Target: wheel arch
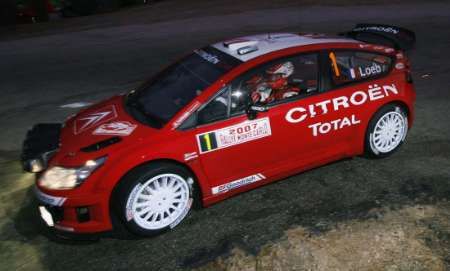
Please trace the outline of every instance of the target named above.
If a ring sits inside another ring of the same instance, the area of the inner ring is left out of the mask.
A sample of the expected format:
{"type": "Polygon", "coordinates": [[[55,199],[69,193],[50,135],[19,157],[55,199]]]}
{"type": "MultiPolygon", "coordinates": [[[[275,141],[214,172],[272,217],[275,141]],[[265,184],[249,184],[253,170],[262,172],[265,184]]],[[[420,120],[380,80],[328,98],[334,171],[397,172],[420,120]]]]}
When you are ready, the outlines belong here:
{"type": "MultiPolygon", "coordinates": [[[[384,104],[378,108],[376,112],[382,108],[383,107],[390,104],[394,105],[398,105],[399,106],[403,109],[404,109],[406,114],[408,118],[408,128],[410,128],[410,126],[412,123],[412,118],[411,109],[406,102],[405,102],[401,100],[393,100],[395,101],[391,101],[385,104],[384,104]]],[[[372,115],[373,116],[375,113],[372,115]]]]}
{"type": "Polygon", "coordinates": [[[160,159],[148,160],[141,163],[137,164],[132,167],[122,175],[114,185],[109,196],[108,200],[110,221],[114,232],[114,236],[127,239],[133,238],[133,240],[136,236],[131,234],[120,220],[115,211],[115,206],[118,193],[120,186],[123,182],[127,175],[133,171],[145,166],[156,164],[163,164],[180,166],[187,171],[193,176],[194,180],[194,198],[194,207],[198,208],[203,206],[203,191],[197,176],[192,168],[185,164],[173,159],[165,158],[160,159]]]}
{"type": "Polygon", "coordinates": [[[384,107],[388,105],[395,105],[400,106],[403,110],[404,108],[406,115],[407,113],[408,120],[408,124],[409,126],[411,122],[412,124],[412,120],[411,110],[407,103],[401,100],[393,100],[382,104],[376,108],[376,110],[371,113],[368,119],[367,124],[364,128],[364,134],[366,133],[368,126],[370,122],[373,118],[377,112],[378,112],[384,107]]]}
{"type": "Polygon", "coordinates": [[[377,112],[378,112],[384,107],[388,105],[395,105],[399,106],[403,109],[404,109],[407,115],[408,119],[408,125],[410,129],[413,119],[412,110],[405,101],[399,100],[392,100],[378,106],[373,112],[368,113],[365,124],[365,125],[358,129],[357,137],[358,142],[361,142],[356,149],[352,151],[352,155],[359,155],[365,153],[365,140],[368,128],[371,121],[377,112]]]}
{"type": "Polygon", "coordinates": [[[405,112],[408,119],[408,130],[411,126],[412,120],[413,117],[411,113],[412,112],[410,107],[409,107],[407,103],[401,100],[391,100],[378,106],[375,111],[371,113],[367,120],[365,127],[361,131],[362,152],[365,156],[366,154],[366,138],[368,134],[369,130],[369,126],[371,122],[377,113],[385,107],[390,105],[395,106],[399,106],[405,112]]]}
{"type": "Polygon", "coordinates": [[[141,167],[142,167],[154,164],[169,164],[179,166],[185,169],[186,170],[193,176],[196,187],[199,194],[198,195],[200,202],[202,202],[203,198],[203,193],[202,189],[204,189],[204,188],[201,184],[197,175],[192,168],[187,165],[186,164],[176,160],[168,158],[160,158],[162,159],[158,159],[148,160],[133,166],[133,167],[129,168],[118,180],[114,185],[114,186],[111,193],[109,201],[110,201],[110,207],[115,194],[123,179],[131,172],[141,167]]]}

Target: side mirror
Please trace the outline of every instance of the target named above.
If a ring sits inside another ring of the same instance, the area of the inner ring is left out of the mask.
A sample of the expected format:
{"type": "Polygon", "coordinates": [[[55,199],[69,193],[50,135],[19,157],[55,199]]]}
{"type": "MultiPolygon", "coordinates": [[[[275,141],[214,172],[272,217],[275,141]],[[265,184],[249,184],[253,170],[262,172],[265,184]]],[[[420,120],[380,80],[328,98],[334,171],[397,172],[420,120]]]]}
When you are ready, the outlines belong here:
{"type": "Polygon", "coordinates": [[[249,120],[252,120],[256,118],[259,111],[260,112],[265,112],[269,110],[269,109],[267,106],[263,105],[249,105],[246,111],[247,116],[249,120]]]}
{"type": "Polygon", "coordinates": [[[249,94],[245,96],[246,109],[245,111],[249,120],[252,120],[256,118],[259,111],[260,112],[265,112],[269,110],[269,107],[265,105],[263,105],[259,103],[254,104],[250,94],[249,94]]]}

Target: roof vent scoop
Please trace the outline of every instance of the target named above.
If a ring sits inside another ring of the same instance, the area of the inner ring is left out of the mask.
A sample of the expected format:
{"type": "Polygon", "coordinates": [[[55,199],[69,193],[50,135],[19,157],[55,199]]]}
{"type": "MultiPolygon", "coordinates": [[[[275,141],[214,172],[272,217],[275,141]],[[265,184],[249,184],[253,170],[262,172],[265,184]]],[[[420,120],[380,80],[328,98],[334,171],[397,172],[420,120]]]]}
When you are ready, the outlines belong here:
{"type": "Polygon", "coordinates": [[[236,51],[242,48],[246,47],[253,46],[257,48],[256,45],[259,42],[254,40],[238,39],[233,39],[235,40],[231,40],[223,42],[223,45],[229,49],[230,50],[236,51]]]}
{"type": "Polygon", "coordinates": [[[238,49],[237,52],[240,55],[244,55],[258,50],[258,47],[256,45],[252,45],[250,46],[246,46],[238,49]]]}

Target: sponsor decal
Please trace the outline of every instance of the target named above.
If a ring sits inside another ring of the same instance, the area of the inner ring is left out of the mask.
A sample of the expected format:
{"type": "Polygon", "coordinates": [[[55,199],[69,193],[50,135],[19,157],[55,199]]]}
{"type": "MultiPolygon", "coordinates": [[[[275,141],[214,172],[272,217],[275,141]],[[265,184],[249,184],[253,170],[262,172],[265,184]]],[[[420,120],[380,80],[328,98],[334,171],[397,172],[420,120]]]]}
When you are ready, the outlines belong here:
{"type": "Polygon", "coordinates": [[[392,27],[376,26],[365,26],[363,27],[358,27],[353,29],[352,31],[356,32],[365,31],[374,31],[390,33],[394,34],[398,34],[399,32],[400,31],[392,27]]]}
{"type": "Polygon", "coordinates": [[[78,134],[95,126],[99,124],[113,119],[117,117],[117,113],[115,107],[112,105],[103,108],[95,112],[91,113],[90,113],[75,120],[74,125],[74,134],[78,134]]]}
{"type": "Polygon", "coordinates": [[[43,203],[53,206],[62,206],[66,200],[68,198],[61,197],[57,197],[48,195],[42,192],[35,186],[34,191],[37,198],[37,199],[43,203]]]}
{"type": "Polygon", "coordinates": [[[194,159],[198,157],[198,156],[197,152],[192,152],[184,154],[184,159],[185,161],[189,161],[194,159]]]}
{"type": "MultiPolygon", "coordinates": [[[[369,85],[367,90],[354,92],[349,96],[341,96],[321,101],[314,104],[311,104],[305,107],[295,107],[290,109],[285,116],[286,121],[293,123],[299,123],[304,121],[307,119],[316,117],[318,115],[324,115],[330,112],[336,112],[343,108],[348,108],[352,106],[360,106],[368,102],[377,100],[394,95],[398,95],[398,90],[395,85],[395,84],[379,86],[377,83],[373,85],[369,85]]],[[[319,134],[325,134],[332,130],[340,129],[354,124],[358,124],[360,121],[355,118],[357,117],[353,115],[346,118],[333,121],[327,124],[316,123],[309,126],[312,130],[312,134],[315,136],[319,134]]]]}
{"type": "Polygon", "coordinates": [[[395,50],[392,48],[387,48],[383,51],[385,51],[385,53],[393,53],[395,50]]]}
{"type": "Polygon", "coordinates": [[[214,194],[218,194],[227,192],[234,189],[253,183],[257,182],[266,178],[263,174],[259,173],[258,174],[252,175],[227,183],[212,188],[212,193],[214,194]]]}
{"type": "Polygon", "coordinates": [[[186,110],[178,119],[174,121],[172,128],[173,130],[177,128],[195,111],[200,107],[201,103],[197,101],[193,104],[193,105],[186,110]]]}
{"type": "Polygon", "coordinates": [[[188,202],[182,213],[180,215],[174,222],[169,225],[169,226],[171,229],[175,227],[185,218],[189,211],[192,205],[193,200],[191,197],[188,201],[188,202]]]}
{"type": "Polygon", "coordinates": [[[195,53],[207,61],[213,64],[216,64],[220,62],[219,58],[215,55],[208,53],[203,50],[199,49],[193,51],[195,52],[195,53]]]}
{"type": "Polygon", "coordinates": [[[221,129],[197,135],[197,139],[199,147],[200,153],[204,153],[240,144],[250,141],[262,138],[271,135],[271,130],[269,118],[266,117],[261,119],[250,121],[245,121],[239,124],[231,126],[221,129]]]}
{"type": "Polygon", "coordinates": [[[379,74],[383,71],[382,70],[381,66],[375,63],[374,62],[372,66],[362,67],[358,67],[361,77],[366,77],[374,75],[379,74]]]}
{"type": "Polygon", "coordinates": [[[341,119],[337,119],[330,122],[324,122],[326,123],[319,122],[308,126],[312,131],[312,133],[314,137],[318,135],[319,134],[326,134],[333,130],[334,131],[350,126],[355,125],[360,123],[360,119],[359,121],[354,114],[349,117],[345,117],[341,119]]]}
{"type": "Polygon", "coordinates": [[[137,125],[131,123],[126,121],[118,121],[114,122],[103,124],[96,129],[94,130],[93,135],[110,135],[123,136],[127,136],[131,134],[137,126],[137,125]]]}
{"type": "Polygon", "coordinates": [[[135,186],[135,187],[132,191],[129,198],[128,198],[126,206],[126,220],[129,221],[133,219],[134,215],[134,213],[132,207],[134,201],[138,191],[139,191],[142,186],[142,185],[140,182],[139,184],[135,186]]]}
{"type": "Polygon", "coordinates": [[[218,146],[217,145],[216,133],[214,132],[210,132],[212,133],[203,134],[197,137],[200,145],[200,151],[203,152],[211,151],[212,150],[217,149],[218,146]]]}

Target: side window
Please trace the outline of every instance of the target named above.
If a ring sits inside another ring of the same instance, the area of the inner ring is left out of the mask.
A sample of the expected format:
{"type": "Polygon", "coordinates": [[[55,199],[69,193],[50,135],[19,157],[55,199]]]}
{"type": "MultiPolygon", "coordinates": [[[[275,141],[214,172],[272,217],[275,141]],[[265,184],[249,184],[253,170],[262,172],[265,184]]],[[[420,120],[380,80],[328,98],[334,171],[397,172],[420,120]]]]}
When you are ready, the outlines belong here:
{"type": "Polygon", "coordinates": [[[214,98],[203,108],[198,112],[198,118],[197,120],[198,124],[204,124],[208,123],[227,118],[228,116],[229,95],[230,91],[228,86],[221,91],[219,95],[214,98]]]}
{"type": "Polygon", "coordinates": [[[388,72],[390,68],[392,60],[390,57],[374,53],[355,51],[338,51],[329,53],[329,60],[333,84],[337,86],[354,81],[358,81],[379,76],[388,72]]]}
{"type": "Polygon", "coordinates": [[[304,54],[287,57],[266,63],[251,70],[233,81],[231,85],[231,115],[242,113],[245,108],[245,99],[242,97],[250,97],[253,104],[272,104],[289,98],[305,96],[318,90],[318,55],[314,53],[312,54],[304,54]]]}
{"type": "Polygon", "coordinates": [[[265,63],[244,73],[236,78],[226,87],[222,91],[217,97],[213,99],[202,109],[198,113],[198,124],[204,124],[227,118],[228,117],[243,114],[249,102],[262,105],[275,103],[292,98],[306,96],[318,91],[319,81],[318,74],[319,68],[317,52],[286,57],[265,63]]]}

